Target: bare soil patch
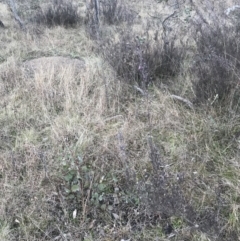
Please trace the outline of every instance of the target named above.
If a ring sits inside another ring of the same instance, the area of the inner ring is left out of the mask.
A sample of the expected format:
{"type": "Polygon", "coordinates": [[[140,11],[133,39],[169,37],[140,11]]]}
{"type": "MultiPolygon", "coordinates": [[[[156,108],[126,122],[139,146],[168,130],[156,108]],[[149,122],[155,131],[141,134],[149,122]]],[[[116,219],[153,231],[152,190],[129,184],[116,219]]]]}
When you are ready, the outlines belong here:
{"type": "Polygon", "coordinates": [[[31,75],[36,72],[45,70],[54,69],[54,72],[58,72],[65,69],[73,68],[75,73],[76,74],[84,68],[85,64],[84,60],[80,59],[72,59],[68,57],[56,56],[52,57],[43,57],[26,61],[23,65],[24,71],[27,75],[31,75]]]}

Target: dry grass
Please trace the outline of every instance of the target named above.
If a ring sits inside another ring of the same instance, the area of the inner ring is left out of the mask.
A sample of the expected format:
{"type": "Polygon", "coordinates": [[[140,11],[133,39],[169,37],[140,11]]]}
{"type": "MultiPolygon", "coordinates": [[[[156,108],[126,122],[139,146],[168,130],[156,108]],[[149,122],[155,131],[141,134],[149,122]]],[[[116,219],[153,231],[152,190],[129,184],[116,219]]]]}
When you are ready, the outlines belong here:
{"type": "MultiPolygon", "coordinates": [[[[119,23],[107,27],[107,22],[101,26],[100,33],[105,29],[112,33],[112,38],[103,34],[99,36],[98,41],[91,40],[85,29],[66,29],[60,26],[49,29],[41,26],[37,35],[30,27],[25,33],[18,29],[6,28],[0,35],[1,54],[0,77],[0,186],[0,240],[103,240],[210,240],[238,240],[240,235],[239,208],[240,202],[239,141],[240,125],[237,104],[229,111],[225,111],[231,101],[231,94],[225,102],[209,102],[190,108],[172,98],[170,94],[178,94],[193,101],[197,97],[194,84],[197,78],[194,74],[191,62],[194,56],[193,38],[189,40],[190,46],[185,47],[189,54],[181,58],[174,59],[179,67],[175,73],[164,78],[156,72],[156,62],[163,59],[162,52],[146,51],[156,45],[160,47],[166,45],[166,38],[156,43],[156,32],[160,20],[151,17],[145,12],[146,4],[151,4],[151,14],[164,20],[166,16],[156,16],[154,10],[160,8],[172,10],[167,3],[154,1],[131,4],[131,11],[138,11],[142,16],[134,20],[128,39],[124,40],[120,33],[129,28],[129,24],[119,23]],[[40,64],[36,72],[29,74],[24,69],[24,62],[44,56],[60,56],[84,59],[85,65],[77,70],[72,66],[65,67],[40,64]],[[135,41],[135,36],[145,41],[141,48],[149,55],[140,54],[134,45],[133,54],[127,52],[122,55],[132,59],[127,64],[131,73],[127,75],[117,69],[117,64],[124,66],[124,59],[119,57],[119,62],[111,62],[110,54],[117,61],[118,49],[113,50],[117,43],[135,41]],[[148,74],[153,78],[145,87],[143,95],[130,84],[139,82],[133,76],[140,76],[140,83],[145,81],[148,74]],[[141,63],[147,63],[145,68],[134,68],[141,63]],[[128,83],[125,76],[131,78],[128,83]]],[[[173,19],[168,25],[175,30],[165,33],[170,39],[176,35],[180,29],[185,36],[183,19],[178,23],[173,19]]],[[[179,9],[179,15],[187,13],[181,10],[188,8],[187,1],[179,9]]],[[[168,56],[177,56],[173,48],[168,56]]],[[[188,41],[184,39],[180,45],[185,46],[188,41]]],[[[160,30],[158,38],[162,36],[160,30]]]]}
{"type": "Polygon", "coordinates": [[[47,7],[41,9],[32,20],[38,24],[41,24],[46,25],[49,27],[59,26],[63,26],[67,28],[72,27],[76,27],[77,24],[81,23],[81,19],[79,14],[77,5],[73,5],[73,1],[55,0],[50,5],[49,3],[47,7]]]}

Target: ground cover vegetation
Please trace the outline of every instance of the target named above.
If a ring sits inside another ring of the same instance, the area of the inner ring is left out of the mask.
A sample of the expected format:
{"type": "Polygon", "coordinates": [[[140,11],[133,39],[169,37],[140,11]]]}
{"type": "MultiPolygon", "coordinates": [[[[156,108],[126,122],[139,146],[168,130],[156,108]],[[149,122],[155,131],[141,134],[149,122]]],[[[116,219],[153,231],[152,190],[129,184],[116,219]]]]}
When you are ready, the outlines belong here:
{"type": "Polygon", "coordinates": [[[173,240],[198,240],[202,241],[239,240],[240,234],[240,162],[240,127],[239,90],[240,72],[239,28],[240,18],[237,9],[224,15],[224,11],[235,2],[193,1],[122,1],[118,0],[88,1],[75,1],[57,0],[53,1],[21,0],[16,3],[0,1],[3,11],[1,21],[4,27],[0,29],[0,107],[0,240],[87,240],[152,240],[156,241],[173,240]],[[67,64],[68,59],[78,60],[81,64],[67,64]],[[52,60],[52,56],[59,64],[50,64],[52,60]],[[49,62],[41,63],[43,56],[49,62]]]}

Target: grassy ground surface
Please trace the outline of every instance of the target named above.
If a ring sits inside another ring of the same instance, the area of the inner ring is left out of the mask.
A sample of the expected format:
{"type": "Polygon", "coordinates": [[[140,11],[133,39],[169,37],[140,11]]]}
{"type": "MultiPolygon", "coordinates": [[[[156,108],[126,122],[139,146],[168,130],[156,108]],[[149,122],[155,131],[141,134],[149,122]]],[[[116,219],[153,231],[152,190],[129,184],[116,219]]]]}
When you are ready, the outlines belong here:
{"type": "Polygon", "coordinates": [[[0,29],[0,221],[0,241],[15,240],[82,240],[86,241],[135,240],[182,240],[189,241],[240,240],[240,112],[239,108],[240,54],[239,48],[240,16],[236,11],[225,17],[224,10],[237,3],[232,2],[196,1],[102,1],[99,22],[97,26],[94,9],[84,1],[75,1],[72,5],[63,1],[56,1],[50,4],[46,1],[20,1],[16,3],[16,13],[24,23],[23,29],[15,22],[11,6],[0,0],[0,19],[6,27],[0,29]],[[82,60],[82,66],[45,64],[39,61],[37,69],[28,70],[25,64],[43,57],[54,57],[82,60]]]}

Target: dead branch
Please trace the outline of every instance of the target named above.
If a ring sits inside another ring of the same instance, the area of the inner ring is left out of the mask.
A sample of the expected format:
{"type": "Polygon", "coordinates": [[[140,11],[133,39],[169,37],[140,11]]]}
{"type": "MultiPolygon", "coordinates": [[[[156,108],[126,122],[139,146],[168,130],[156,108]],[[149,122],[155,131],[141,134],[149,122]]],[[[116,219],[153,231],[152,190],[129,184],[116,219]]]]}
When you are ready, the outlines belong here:
{"type": "Polygon", "coordinates": [[[15,19],[18,23],[20,26],[20,28],[24,29],[25,28],[25,24],[24,23],[21,19],[17,13],[16,8],[16,6],[14,0],[9,0],[8,4],[13,14],[15,19]]]}

